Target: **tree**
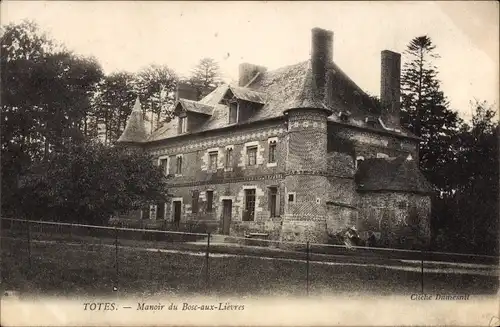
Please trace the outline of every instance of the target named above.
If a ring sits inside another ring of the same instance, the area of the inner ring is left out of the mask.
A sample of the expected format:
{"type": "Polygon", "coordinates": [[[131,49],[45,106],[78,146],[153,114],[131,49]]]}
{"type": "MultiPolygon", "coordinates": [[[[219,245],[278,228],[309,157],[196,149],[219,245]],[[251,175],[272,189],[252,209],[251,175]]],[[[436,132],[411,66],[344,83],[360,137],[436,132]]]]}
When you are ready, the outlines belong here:
{"type": "Polygon", "coordinates": [[[94,115],[95,120],[98,125],[104,125],[104,135],[98,135],[103,136],[105,144],[112,143],[118,139],[125,128],[127,119],[131,112],[134,101],[137,96],[135,89],[135,76],[127,72],[115,72],[103,78],[99,84],[95,99],[93,101],[95,109],[94,115]]]}
{"type": "Polygon", "coordinates": [[[2,162],[2,205],[10,201],[10,196],[16,187],[19,178],[31,164],[47,157],[51,152],[64,147],[69,143],[83,142],[86,131],[86,117],[91,108],[90,101],[96,85],[102,76],[101,68],[95,59],[78,56],[70,52],[43,33],[35,23],[25,21],[19,24],[10,24],[2,28],[0,61],[1,65],[2,130],[1,141],[2,158],[8,159],[2,162]]]}
{"type": "Polygon", "coordinates": [[[176,73],[166,65],[151,65],[144,68],[136,75],[136,86],[137,92],[140,96],[141,101],[145,116],[150,120],[150,128],[153,130],[160,126],[161,120],[172,114],[166,111],[172,106],[175,100],[175,94],[178,78],[176,73]],[[156,124],[153,122],[156,118],[156,124]],[[147,111],[150,114],[146,115],[147,111]]]}
{"type": "Polygon", "coordinates": [[[214,60],[210,58],[202,58],[199,62],[193,69],[189,78],[188,82],[196,88],[198,92],[198,99],[200,99],[212,91],[221,84],[220,72],[220,68],[218,63],[214,60]]]}
{"type": "Polygon", "coordinates": [[[413,38],[407,47],[401,82],[402,96],[401,120],[404,127],[412,131],[422,139],[419,145],[420,168],[429,180],[442,192],[450,192],[453,187],[452,183],[448,177],[447,170],[450,164],[456,160],[457,151],[452,146],[454,136],[458,132],[461,121],[457,113],[448,108],[449,104],[440,87],[440,83],[437,78],[438,72],[432,60],[439,57],[435,52],[435,46],[427,35],[413,38]]]}
{"type": "Polygon", "coordinates": [[[457,159],[450,168],[448,173],[453,181],[453,191],[434,202],[434,229],[441,240],[441,246],[443,250],[449,250],[490,254],[498,254],[498,218],[500,214],[498,201],[499,183],[499,127],[498,121],[495,121],[496,110],[486,102],[475,101],[471,103],[475,112],[471,124],[463,124],[459,132],[454,139],[454,147],[458,149],[457,159]]]}
{"type": "Polygon", "coordinates": [[[17,216],[33,219],[40,219],[97,224],[105,224],[112,215],[141,208],[146,205],[166,201],[167,197],[166,179],[160,169],[154,165],[152,157],[142,151],[131,151],[121,147],[111,147],[95,142],[86,142],[75,145],[71,145],[64,151],[51,153],[49,160],[33,165],[23,180],[22,185],[16,194],[17,204],[17,216]]]}

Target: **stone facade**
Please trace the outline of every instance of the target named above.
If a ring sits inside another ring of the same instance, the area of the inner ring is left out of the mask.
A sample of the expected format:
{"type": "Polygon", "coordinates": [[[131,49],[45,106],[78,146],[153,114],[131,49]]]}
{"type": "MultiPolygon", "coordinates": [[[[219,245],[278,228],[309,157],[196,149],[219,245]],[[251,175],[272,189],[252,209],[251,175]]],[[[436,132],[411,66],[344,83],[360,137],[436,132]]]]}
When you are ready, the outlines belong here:
{"type": "MultiPolygon", "coordinates": [[[[126,129],[122,138],[128,146],[140,147],[154,156],[154,160],[169,177],[169,192],[172,196],[169,202],[155,206],[141,218],[177,223],[204,222],[214,227],[213,232],[239,236],[253,234],[275,240],[326,243],[331,236],[349,226],[356,226],[363,237],[369,232],[376,234],[380,244],[409,247],[429,239],[430,189],[418,170],[418,138],[399,128],[399,93],[390,90],[399,84],[399,55],[384,51],[382,69],[390,69],[382,83],[382,113],[372,109],[370,99],[332,61],[333,32],[313,28],[313,48],[311,61],[269,72],[264,66],[241,64],[239,86],[222,85],[202,99],[185,99],[179,95],[173,111],[179,118],[174,118],[145,139],[143,135],[136,143],[126,129]],[[177,127],[181,118],[186,120],[187,131],[177,127]]],[[[138,129],[138,115],[133,113],[132,133],[138,129]]],[[[179,88],[187,98],[190,94],[184,86],[179,88]]]]}

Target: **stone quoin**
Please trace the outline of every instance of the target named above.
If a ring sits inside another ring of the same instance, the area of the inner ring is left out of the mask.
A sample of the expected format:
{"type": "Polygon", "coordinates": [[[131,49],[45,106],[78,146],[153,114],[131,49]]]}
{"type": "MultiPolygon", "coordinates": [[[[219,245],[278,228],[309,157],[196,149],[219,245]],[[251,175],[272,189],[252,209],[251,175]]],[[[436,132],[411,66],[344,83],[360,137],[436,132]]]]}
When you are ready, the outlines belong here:
{"type": "Polygon", "coordinates": [[[315,27],[312,31],[312,51],[309,60],[271,71],[264,67],[247,63],[240,65],[238,84],[222,84],[200,100],[188,84],[180,84],[173,111],[175,117],[147,136],[138,99],[118,144],[153,154],[156,162],[170,178],[168,188],[173,197],[168,201],[116,219],[120,220],[141,219],[152,226],[161,226],[166,221],[171,225],[194,222],[212,227],[211,232],[240,236],[256,233],[275,240],[294,241],[327,242],[330,236],[347,227],[355,226],[364,239],[373,234],[379,244],[391,246],[399,245],[410,247],[419,242],[427,243],[430,238],[430,203],[431,187],[418,169],[418,137],[400,127],[400,54],[387,50],[381,51],[381,100],[376,101],[356,85],[333,61],[333,32],[315,27]]]}

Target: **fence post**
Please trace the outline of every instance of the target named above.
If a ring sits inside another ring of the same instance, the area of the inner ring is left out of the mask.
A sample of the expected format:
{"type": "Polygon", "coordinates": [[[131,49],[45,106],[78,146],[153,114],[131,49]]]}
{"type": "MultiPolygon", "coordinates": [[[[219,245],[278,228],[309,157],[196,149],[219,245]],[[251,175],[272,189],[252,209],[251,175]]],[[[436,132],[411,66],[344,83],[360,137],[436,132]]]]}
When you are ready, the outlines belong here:
{"type": "Polygon", "coordinates": [[[424,291],[424,249],[422,246],[421,251],[421,292],[423,295],[424,291]]]}
{"type": "Polygon", "coordinates": [[[211,235],[209,232],[207,235],[207,241],[206,258],[206,287],[208,291],[209,283],[209,259],[210,245],[210,241],[211,235]]]}
{"type": "Polygon", "coordinates": [[[306,246],[306,288],[307,296],[309,296],[309,259],[310,261],[309,252],[310,246],[309,241],[307,241],[306,246]]]}
{"type": "Polygon", "coordinates": [[[118,230],[116,226],[115,228],[115,270],[116,268],[115,274],[116,272],[115,281],[115,287],[118,288],[119,274],[118,254],[118,230]]]}
{"type": "Polygon", "coordinates": [[[32,269],[31,250],[31,238],[30,223],[28,220],[27,225],[27,231],[28,249],[28,260],[30,272],[32,269]]]}

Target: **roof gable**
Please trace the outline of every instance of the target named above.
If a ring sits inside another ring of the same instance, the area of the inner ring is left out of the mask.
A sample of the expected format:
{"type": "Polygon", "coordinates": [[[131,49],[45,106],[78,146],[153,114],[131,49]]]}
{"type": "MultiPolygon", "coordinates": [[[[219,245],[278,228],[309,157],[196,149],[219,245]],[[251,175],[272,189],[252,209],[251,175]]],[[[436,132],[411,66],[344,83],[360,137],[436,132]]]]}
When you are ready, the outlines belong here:
{"type": "Polygon", "coordinates": [[[181,112],[182,111],[192,112],[209,116],[210,115],[212,114],[213,108],[212,106],[197,102],[198,101],[183,99],[179,99],[174,106],[174,113],[177,114],[181,112]]]}
{"type": "Polygon", "coordinates": [[[265,99],[266,97],[264,93],[254,91],[248,88],[232,86],[228,86],[228,88],[225,93],[220,102],[221,104],[223,100],[232,98],[233,96],[237,99],[259,104],[265,104],[265,99]]]}

